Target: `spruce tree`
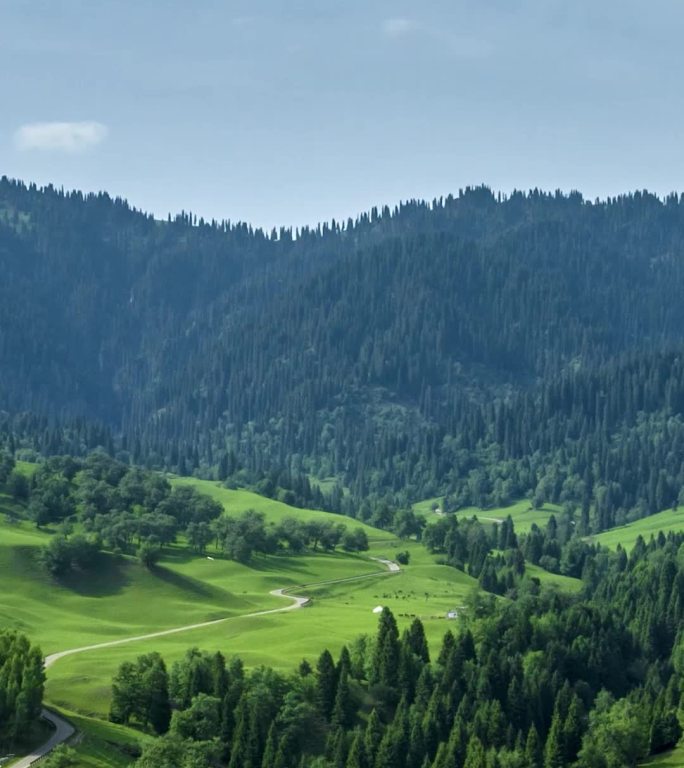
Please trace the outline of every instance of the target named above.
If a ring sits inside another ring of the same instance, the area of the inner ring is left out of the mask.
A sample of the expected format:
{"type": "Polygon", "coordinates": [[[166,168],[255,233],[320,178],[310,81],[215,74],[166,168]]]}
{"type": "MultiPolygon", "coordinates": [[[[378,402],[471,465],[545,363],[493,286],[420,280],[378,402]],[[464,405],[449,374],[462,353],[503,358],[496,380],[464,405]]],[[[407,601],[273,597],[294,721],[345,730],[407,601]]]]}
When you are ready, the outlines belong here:
{"type": "Polygon", "coordinates": [[[211,679],[211,694],[219,699],[223,699],[227,691],[228,685],[228,674],[226,669],[224,656],[219,651],[212,656],[210,669],[211,679]]]}
{"type": "Polygon", "coordinates": [[[271,723],[269,729],[261,764],[261,768],[275,768],[278,746],[278,740],[276,730],[275,723],[271,723]]]}
{"type": "Polygon", "coordinates": [[[364,742],[363,732],[357,729],[355,733],[346,763],[345,768],[373,768],[368,762],[364,742]]]}
{"type": "Polygon", "coordinates": [[[533,723],[528,732],[525,745],[525,764],[530,768],[541,768],[541,745],[536,727],[533,723]]]}
{"type": "Polygon", "coordinates": [[[168,678],[163,660],[159,656],[144,674],[142,678],[142,687],[144,691],[146,706],[145,718],[157,734],[163,734],[168,730],[171,717],[171,709],[168,688],[168,678]]]}
{"type": "Polygon", "coordinates": [[[565,764],[563,726],[559,710],[556,707],[553,717],[551,725],[546,741],[544,751],[544,768],[564,768],[565,764]]]}
{"type": "Polygon", "coordinates": [[[468,742],[465,761],[464,764],[464,768],[486,768],[486,753],[483,744],[477,736],[472,736],[468,742]]]}
{"type": "Polygon", "coordinates": [[[377,710],[374,707],[368,719],[364,735],[364,745],[367,759],[370,765],[374,765],[378,749],[383,736],[383,730],[377,710]]]}
{"type": "Polygon", "coordinates": [[[424,664],[428,664],[430,660],[428,645],[423,625],[419,618],[415,618],[409,628],[409,644],[412,651],[424,664]]]}
{"type": "Polygon", "coordinates": [[[395,689],[398,685],[398,673],[400,653],[399,636],[395,619],[390,610],[385,606],[380,616],[370,683],[378,684],[395,689]]]}
{"type": "Polygon", "coordinates": [[[251,763],[250,758],[251,751],[250,746],[249,717],[249,712],[246,697],[242,696],[237,708],[235,729],[233,738],[231,742],[230,755],[228,768],[245,768],[251,763]]]}
{"type": "Polygon", "coordinates": [[[564,757],[567,762],[574,762],[580,749],[584,730],[584,708],[581,701],[577,695],[573,693],[571,702],[568,708],[568,713],[563,726],[563,733],[564,757]]]}
{"type": "Polygon", "coordinates": [[[348,729],[354,720],[355,708],[349,685],[347,670],[343,666],[341,675],[338,685],[331,717],[331,721],[334,727],[338,727],[344,730],[348,729]]]}
{"type": "Polygon", "coordinates": [[[320,654],[317,664],[316,695],[316,701],[321,713],[326,720],[330,720],[335,703],[337,679],[335,666],[330,652],[326,649],[320,654]]]}

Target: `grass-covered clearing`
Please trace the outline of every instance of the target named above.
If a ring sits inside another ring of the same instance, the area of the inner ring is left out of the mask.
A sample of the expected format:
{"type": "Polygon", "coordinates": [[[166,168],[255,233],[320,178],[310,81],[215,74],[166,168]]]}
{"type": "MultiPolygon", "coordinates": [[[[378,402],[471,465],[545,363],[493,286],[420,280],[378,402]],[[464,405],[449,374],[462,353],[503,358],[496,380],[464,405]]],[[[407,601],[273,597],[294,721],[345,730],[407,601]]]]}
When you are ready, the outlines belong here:
{"type": "Polygon", "coordinates": [[[551,573],[538,566],[528,562],[525,566],[526,572],[529,576],[536,577],[544,584],[550,586],[554,586],[563,591],[568,593],[581,591],[582,585],[582,580],[559,574],[551,573]]]}
{"type": "Polygon", "coordinates": [[[358,520],[346,516],[322,511],[297,508],[292,507],[282,502],[264,497],[250,491],[242,489],[233,490],[224,488],[220,483],[186,477],[172,477],[171,481],[173,485],[185,485],[194,487],[198,491],[213,498],[222,504],[227,514],[236,515],[249,509],[253,509],[264,514],[267,522],[277,523],[288,517],[294,517],[301,521],[321,520],[344,524],[350,529],[360,527],[365,531],[370,541],[387,540],[399,541],[392,534],[365,524],[358,520]]]}
{"type": "Polygon", "coordinates": [[[647,543],[652,535],[656,536],[661,531],[665,533],[672,531],[678,532],[684,530],[684,508],[679,507],[674,510],[670,509],[659,513],[604,532],[591,538],[590,540],[610,548],[615,548],[619,544],[626,549],[631,549],[640,535],[647,543]]]}
{"type": "Polygon", "coordinates": [[[657,756],[647,758],[644,762],[640,764],[642,768],[684,768],[684,743],[680,743],[678,747],[673,750],[657,756]]]}
{"type": "MultiPolygon", "coordinates": [[[[528,499],[524,499],[504,507],[495,507],[484,509],[477,507],[462,507],[455,513],[458,518],[465,517],[469,518],[475,516],[482,522],[501,522],[510,514],[517,532],[523,533],[529,531],[533,523],[541,527],[545,526],[551,514],[557,514],[561,511],[559,505],[545,504],[536,510],[528,499]]],[[[434,511],[432,507],[435,503],[441,507],[442,498],[436,497],[412,504],[414,512],[423,515],[428,523],[435,521],[441,516],[441,512],[434,511]]]]}

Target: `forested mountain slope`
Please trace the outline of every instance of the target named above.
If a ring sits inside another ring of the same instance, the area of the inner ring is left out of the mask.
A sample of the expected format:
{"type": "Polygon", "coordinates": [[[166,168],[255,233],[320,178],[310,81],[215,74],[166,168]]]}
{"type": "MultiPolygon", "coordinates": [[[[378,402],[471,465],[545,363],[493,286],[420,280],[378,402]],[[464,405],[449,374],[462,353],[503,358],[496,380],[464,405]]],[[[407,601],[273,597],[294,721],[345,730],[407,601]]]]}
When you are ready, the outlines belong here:
{"type": "Polygon", "coordinates": [[[160,222],[104,195],[65,194],[2,179],[0,188],[0,406],[7,414],[4,431],[36,436],[42,447],[60,450],[64,424],[72,440],[95,444],[108,441],[140,462],[191,472],[229,474],[241,465],[254,472],[275,470],[339,477],[358,498],[390,491],[408,499],[450,493],[457,504],[499,502],[528,493],[583,506],[588,528],[603,528],[628,514],[646,514],[676,501],[684,480],[683,374],[680,355],[684,339],[684,199],[637,194],[592,204],[575,195],[528,193],[499,199],[482,187],[430,204],[414,202],[311,230],[264,233],[242,225],[205,223],[188,214],[160,222]]]}

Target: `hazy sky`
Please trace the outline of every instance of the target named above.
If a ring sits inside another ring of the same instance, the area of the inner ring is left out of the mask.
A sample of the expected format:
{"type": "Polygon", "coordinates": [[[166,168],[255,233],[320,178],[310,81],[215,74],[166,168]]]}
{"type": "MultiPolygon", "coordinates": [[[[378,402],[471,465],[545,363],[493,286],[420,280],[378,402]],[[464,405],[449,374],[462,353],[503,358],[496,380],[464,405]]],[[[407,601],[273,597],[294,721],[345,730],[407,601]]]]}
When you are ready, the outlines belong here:
{"type": "Polygon", "coordinates": [[[270,225],[312,223],[412,197],[433,198],[482,181],[505,192],[514,188],[578,189],[591,198],[644,187],[660,193],[684,189],[684,0],[391,0],[271,0],[244,2],[207,0],[0,0],[0,173],[30,181],[91,190],[104,189],[160,216],[183,209],[205,216],[270,225]]]}

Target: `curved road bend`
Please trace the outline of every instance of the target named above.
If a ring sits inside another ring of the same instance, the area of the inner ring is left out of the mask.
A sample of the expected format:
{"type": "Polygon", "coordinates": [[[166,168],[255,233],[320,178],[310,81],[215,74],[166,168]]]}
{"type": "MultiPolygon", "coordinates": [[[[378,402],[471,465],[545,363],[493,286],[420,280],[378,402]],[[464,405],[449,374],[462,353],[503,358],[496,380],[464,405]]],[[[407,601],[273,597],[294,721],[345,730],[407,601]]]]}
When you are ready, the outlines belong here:
{"type": "MultiPolygon", "coordinates": [[[[352,581],[397,573],[401,570],[398,564],[388,559],[372,557],[371,560],[381,563],[387,570],[345,578],[329,580],[296,587],[275,589],[269,592],[272,596],[289,598],[292,602],[288,606],[258,611],[160,631],[61,651],[46,656],[45,661],[46,669],[65,656],[140,641],[215,625],[235,619],[253,617],[289,611],[301,608],[308,603],[310,598],[287,594],[288,590],[352,581]]],[[[75,730],[69,722],[47,709],[43,709],[42,717],[54,725],[55,731],[48,741],[12,765],[12,768],[28,768],[39,760],[58,745],[72,736],[75,730]]]]}
{"type": "Polygon", "coordinates": [[[44,708],[41,715],[43,719],[48,721],[54,726],[55,730],[47,742],[36,748],[28,755],[24,757],[12,764],[12,768],[28,768],[48,753],[57,746],[71,737],[75,731],[74,727],[67,721],[49,710],[44,708]]]}

